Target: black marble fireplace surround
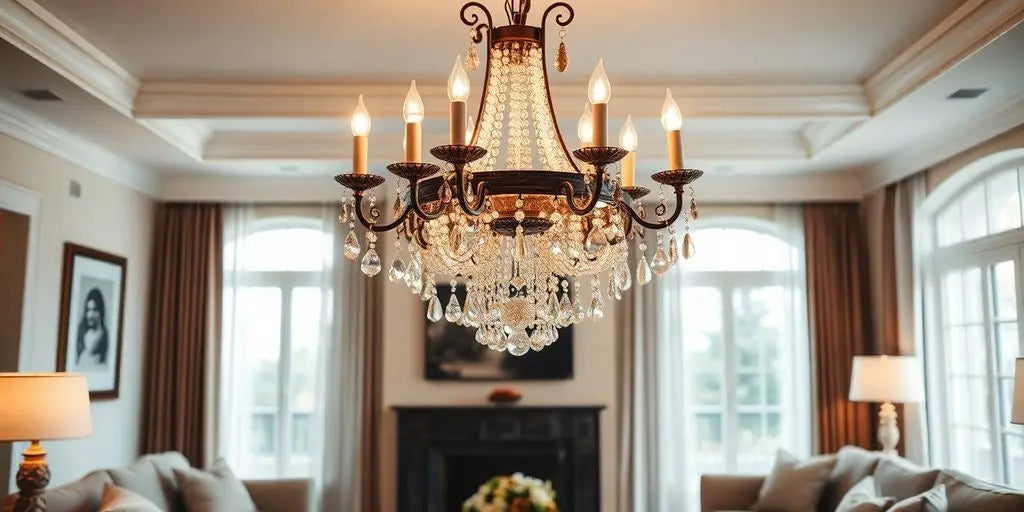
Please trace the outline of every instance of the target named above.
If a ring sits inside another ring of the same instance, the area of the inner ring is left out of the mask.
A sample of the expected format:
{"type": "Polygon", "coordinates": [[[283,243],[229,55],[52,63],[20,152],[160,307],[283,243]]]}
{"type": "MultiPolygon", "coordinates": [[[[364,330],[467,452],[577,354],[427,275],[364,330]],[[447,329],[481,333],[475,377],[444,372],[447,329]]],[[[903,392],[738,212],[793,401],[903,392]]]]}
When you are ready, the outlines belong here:
{"type": "Polygon", "coordinates": [[[481,484],[493,476],[518,472],[552,482],[557,494],[557,501],[561,512],[596,512],[600,510],[599,423],[600,406],[556,407],[499,406],[464,407],[394,407],[398,417],[398,512],[458,512],[464,500],[473,494],[481,484]]]}

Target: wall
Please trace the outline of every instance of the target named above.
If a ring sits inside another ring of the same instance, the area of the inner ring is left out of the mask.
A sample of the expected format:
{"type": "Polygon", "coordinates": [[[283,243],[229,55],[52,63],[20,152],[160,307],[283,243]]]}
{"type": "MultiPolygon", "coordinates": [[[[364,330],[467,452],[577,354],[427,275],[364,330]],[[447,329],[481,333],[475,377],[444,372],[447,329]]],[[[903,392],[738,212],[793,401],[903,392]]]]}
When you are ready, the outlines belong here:
{"type": "Polygon", "coordinates": [[[44,443],[52,472],[52,486],[77,479],[93,469],[128,464],[137,457],[142,383],[144,323],[147,310],[148,274],[155,203],[153,199],[7,136],[0,134],[0,179],[29,189],[41,195],[42,207],[35,280],[36,291],[31,322],[35,341],[22,348],[23,371],[51,371],[55,369],[63,250],[63,242],[70,241],[123,256],[128,259],[124,319],[120,400],[94,402],[92,406],[93,436],[87,439],[44,443]],[[81,184],[82,195],[79,199],[69,196],[69,182],[72,178],[81,184]]]}
{"type": "Polygon", "coordinates": [[[929,194],[953,175],[968,165],[980,159],[993,154],[1012,149],[1024,148],[1024,123],[1002,134],[933,166],[928,172],[927,185],[929,194]]]}
{"type": "MultiPolygon", "coordinates": [[[[574,379],[565,381],[456,383],[427,381],[423,376],[423,343],[425,323],[425,308],[423,303],[402,284],[388,282],[385,286],[384,301],[390,319],[384,326],[383,402],[384,406],[380,446],[381,456],[381,502],[383,512],[394,511],[396,506],[396,416],[390,408],[397,405],[472,405],[487,404],[486,397],[495,386],[512,385],[523,393],[523,405],[606,405],[601,417],[601,473],[602,511],[615,512],[616,489],[615,478],[617,459],[616,447],[615,334],[615,308],[608,302],[604,318],[598,321],[586,321],[576,326],[574,336],[574,379]]],[[[387,248],[382,257],[385,267],[390,264],[394,249],[391,241],[383,238],[377,248],[387,248]]]]}

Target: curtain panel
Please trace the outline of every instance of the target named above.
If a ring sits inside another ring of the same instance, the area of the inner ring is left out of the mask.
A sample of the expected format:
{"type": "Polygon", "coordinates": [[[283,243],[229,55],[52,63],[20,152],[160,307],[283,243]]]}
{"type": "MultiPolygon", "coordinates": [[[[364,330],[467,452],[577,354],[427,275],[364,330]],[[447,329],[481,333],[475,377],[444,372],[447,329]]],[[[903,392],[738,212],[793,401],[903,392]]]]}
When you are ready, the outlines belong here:
{"type": "Polygon", "coordinates": [[[156,220],[144,386],[144,399],[141,453],[152,453],[172,450],[180,452],[195,466],[204,467],[209,461],[209,440],[212,436],[210,409],[215,384],[206,376],[220,329],[220,302],[222,234],[222,208],[216,204],[164,204],[159,207],[156,220]]]}

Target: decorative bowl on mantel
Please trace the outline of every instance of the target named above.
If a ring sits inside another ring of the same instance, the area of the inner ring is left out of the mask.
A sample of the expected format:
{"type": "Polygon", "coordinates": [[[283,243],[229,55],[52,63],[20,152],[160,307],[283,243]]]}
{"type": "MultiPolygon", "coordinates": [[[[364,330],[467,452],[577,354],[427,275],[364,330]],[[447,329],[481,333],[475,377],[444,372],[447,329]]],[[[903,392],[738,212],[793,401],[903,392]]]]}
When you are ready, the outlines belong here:
{"type": "Polygon", "coordinates": [[[495,388],[488,397],[489,401],[496,405],[511,405],[517,402],[522,398],[522,394],[511,388],[495,388]]]}

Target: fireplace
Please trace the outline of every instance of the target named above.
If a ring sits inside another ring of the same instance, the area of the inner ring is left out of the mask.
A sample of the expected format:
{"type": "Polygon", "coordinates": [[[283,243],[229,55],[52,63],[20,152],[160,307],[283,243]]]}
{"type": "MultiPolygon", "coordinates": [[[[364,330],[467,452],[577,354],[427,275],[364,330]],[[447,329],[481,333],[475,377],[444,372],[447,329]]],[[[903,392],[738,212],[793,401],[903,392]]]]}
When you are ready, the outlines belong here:
{"type": "Polygon", "coordinates": [[[561,512],[598,511],[600,495],[599,446],[599,415],[602,407],[395,407],[398,417],[398,512],[448,512],[460,510],[463,501],[470,496],[490,477],[517,472],[553,482],[561,512]]]}

